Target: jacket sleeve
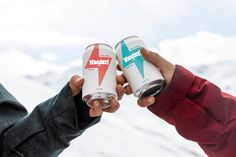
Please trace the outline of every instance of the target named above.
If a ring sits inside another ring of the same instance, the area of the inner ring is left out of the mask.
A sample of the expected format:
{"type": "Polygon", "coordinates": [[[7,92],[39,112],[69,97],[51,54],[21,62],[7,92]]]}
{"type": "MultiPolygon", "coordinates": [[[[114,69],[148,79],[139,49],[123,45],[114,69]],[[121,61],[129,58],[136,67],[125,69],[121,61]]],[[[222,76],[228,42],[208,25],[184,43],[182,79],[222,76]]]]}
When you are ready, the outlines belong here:
{"type": "Polygon", "coordinates": [[[194,75],[183,67],[177,65],[172,79],[169,85],[157,96],[154,104],[148,107],[149,110],[169,123],[175,126],[178,133],[187,139],[198,143],[208,156],[213,157],[234,157],[236,153],[236,109],[236,98],[223,92],[214,84],[204,79],[194,75]]]}
{"type": "Polygon", "coordinates": [[[8,157],[14,154],[13,156],[33,157],[55,157],[59,155],[65,148],[69,146],[69,142],[75,138],[79,136],[89,127],[93,125],[99,121],[101,117],[95,118],[89,117],[89,107],[82,102],[82,98],[81,92],[75,97],[73,97],[68,83],[61,91],[59,94],[44,102],[38,105],[32,112],[32,113],[18,121],[10,128],[4,133],[4,139],[3,156],[8,157]]]}
{"type": "Polygon", "coordinates": [[[0,83],[0,134],[2,134],[8,127],[12,125],[21,118],[27,115],[27,110],[11,95],[0,83]]]}
{"type": "Polygon", "coordinates": [[[0,157],[2,153],[3,139],[4,138],[3,136],[4,132],[20,119],[27,115],[27,110],[11,95],[0,83],[0,157]]]}

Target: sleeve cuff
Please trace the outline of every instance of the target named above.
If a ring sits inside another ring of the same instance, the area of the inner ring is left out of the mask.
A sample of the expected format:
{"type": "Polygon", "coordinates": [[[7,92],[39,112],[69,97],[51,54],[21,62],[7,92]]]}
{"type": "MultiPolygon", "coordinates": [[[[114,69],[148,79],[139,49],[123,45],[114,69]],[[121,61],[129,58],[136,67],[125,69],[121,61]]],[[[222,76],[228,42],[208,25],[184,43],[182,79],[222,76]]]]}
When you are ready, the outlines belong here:
{"type": "Polygon", "coordinates": [[[63,126],[67,125],[67,127],[63,127],[63,131],[65,128],[67,132],[74,131],[83,131],[89,127],[99,122],[101,117],[97,117],[93,118],[89,116],[89,109],[87,105],[82,101],[82,96],[81,92],[77,95],[75,97],[73,96],[70,88],[69,83],[61,90],[55,101],[53,106],[52,113],[54,121],[58,121],[55,123],[61,125],[59,126],[63,126]],[[67,129],[70,128],[69,130],[67,129]]]}
{"type": "Polygon", "coordinates": [[[75,104],[76,104],[78,119],[78,127],[81,129],[85,129],[99,122],[101,118],[101,116],[97,117],[90,117],[89,111],[90,113],[90,108],[87,104],[82,101],[82,92],[79,93],[79,94],[74,97],[75,104]]]}
{"type": "Polygon", "coordinates": [[[194,79],[195,77],[192,73],[183,67],[179,65],[176,65],[175,71],[173,75],[172,79],[169,85],[163,89],[163,90],[160,94],[156,96],[156,100],[154,104],[148,107],[149,110],[160,117],[162,117],[166,115],[174,106],[177,102],[183,100],[186,95],[191,87],[194,79]]]}

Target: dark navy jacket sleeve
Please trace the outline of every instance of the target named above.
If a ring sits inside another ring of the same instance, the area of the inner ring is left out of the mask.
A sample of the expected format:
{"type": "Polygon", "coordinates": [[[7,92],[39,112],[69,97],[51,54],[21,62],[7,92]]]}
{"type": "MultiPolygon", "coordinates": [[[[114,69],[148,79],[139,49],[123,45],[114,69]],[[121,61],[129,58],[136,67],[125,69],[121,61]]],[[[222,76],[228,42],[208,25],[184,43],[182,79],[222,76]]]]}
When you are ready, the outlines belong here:
{"type": "Polygon", "coordinates": [[[26,110],[11,94],[0,84],[0,134],[2,134],[8,127],[12,125],[21,118],[27,115],[27,111],[26,110]]]}
{"type": "Polygon", "coordinates": [[[0,83],[0,155],[1,157],[3,142],[3,135],[6,130],[14,124],[20,119],[27,115],[27,110],[11,95],[0,83]]]}
{"type": "MultiPolygon", "coordinates": [[[[69,146],[69,142],[80,135],[89,127],[93,125],[99,121],[101,117],[95,118],[89,117],[89,107],[82,102],[81,93],[80,93],[75,97],[73,97],[69,86],[68,83],[61,91],[59,94],[44,102],[40,104],[34,109],[32,113],[21,118],[12,123],[12,124],[3,134],[3,157],[13,157],[17,156],[26,157],[55,157],[59,155],[63,150],[69,146]]],[[[11,103],[7,103],[6,105],[11,105],[11,103]]],[[[8,117],[8,114],[5,116],[8,117]]]]}

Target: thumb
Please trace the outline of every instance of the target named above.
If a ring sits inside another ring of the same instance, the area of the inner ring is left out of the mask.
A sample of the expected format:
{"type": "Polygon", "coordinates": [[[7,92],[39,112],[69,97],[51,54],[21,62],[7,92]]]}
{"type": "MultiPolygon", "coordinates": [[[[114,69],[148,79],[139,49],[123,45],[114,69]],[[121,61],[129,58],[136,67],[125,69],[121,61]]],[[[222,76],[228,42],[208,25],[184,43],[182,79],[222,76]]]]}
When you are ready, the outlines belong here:
{"type": "Polygon", "coordinates": [[[82,88],[83,82],[84,84],[84,79],[81,77],[77,75],[75,75],[71,77],[70,84],[71,91],[73,96],[77,95],[81,90],[82,88]]]}
{"type": "Polygon", "coordinates": [[[150,51],[144,48],[140,48],[142,49],[140,50],[142,55],[144,58],[146,60],[151,63],[155,66],[159,68],[160,68],[161,73],[162,72],[166,72],[165,71],[169,70],[170,67],[173,67],[173,64],[163,58],[157,53],[150,51]]]}

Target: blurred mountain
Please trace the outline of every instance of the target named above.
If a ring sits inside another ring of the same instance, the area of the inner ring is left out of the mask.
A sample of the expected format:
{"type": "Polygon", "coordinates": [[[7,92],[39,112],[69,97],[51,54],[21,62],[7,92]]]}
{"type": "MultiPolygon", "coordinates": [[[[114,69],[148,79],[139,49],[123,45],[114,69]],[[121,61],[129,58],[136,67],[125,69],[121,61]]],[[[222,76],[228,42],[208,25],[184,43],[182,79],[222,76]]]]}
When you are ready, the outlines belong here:
{"type": "MultiPolygon", "coordinates": [[[[213,64],[207,65],[203,65],[191,67],[186,67],[195,74],[208,80],[214,83],[219,86],[222,90],[229,92],[233,94],[236,94],[236,60],[232,60],[228,61],[221,61],[213,64]]],[[[51,71],[49,71],[42,75],[27,75],[26,78],[41,84],[44,86],[50,87],[50,88],[58,90],[66,83],[70,80],[70,77],[74,75],[78,75],[82,76],[82,68],[78,66],[79,67],[72,67],[62,73],[58,73],[51,71]]]]}
{"type": "Polygon", "coordinates": [[[236,60],[231,60],[229,61],[223,61],[208,65],[203,65],[196,67],[190,67],[191,71],[201,77],[205,78],[210,81],[214,83],[221,88],[221,90],[229,93],[232,94],[236,95],[236,60]]]}
{"type": "Polygon", "coordinates": [[[72,67],[62,73],[55,72],[51,71],[47,71],[45,74],[37,75],[26,75],[25,77],[28,79],[38,83],[44,86],[46,86],[56,90],[60,90],[70,79],[73,75],[82,75],[82,71],[81,67],[72,67]]]}

